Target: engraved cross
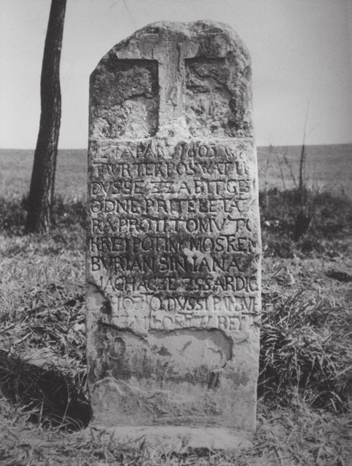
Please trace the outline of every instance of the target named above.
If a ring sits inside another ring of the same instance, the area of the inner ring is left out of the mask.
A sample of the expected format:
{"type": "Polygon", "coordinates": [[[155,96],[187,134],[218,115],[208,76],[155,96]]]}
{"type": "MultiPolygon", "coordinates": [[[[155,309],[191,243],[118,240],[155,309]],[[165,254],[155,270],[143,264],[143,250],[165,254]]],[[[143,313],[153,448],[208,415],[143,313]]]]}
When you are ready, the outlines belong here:
{"type": "MultiPolygon", "coordinates": [[[[171,133],[188,132],[184,114],[184,99],[186,76],[186,71],[185,60],[199,56],[204,57],[202,53],[201,37],[190,37],[175,31],[168,29],[164,29],[161,34],[160,31],[153,32],[153,30],[145,32],[138,37],[138,42],[128,43],[126,46],[115,51],[116,55],[119,59],[143,59],[156,60],[158,64],[159,98],[159,135],[166,135],[171,133]]],[[[227,50],[222,47],[214,47],[211,56],[216,58],[224,57],[227,50]]]]}

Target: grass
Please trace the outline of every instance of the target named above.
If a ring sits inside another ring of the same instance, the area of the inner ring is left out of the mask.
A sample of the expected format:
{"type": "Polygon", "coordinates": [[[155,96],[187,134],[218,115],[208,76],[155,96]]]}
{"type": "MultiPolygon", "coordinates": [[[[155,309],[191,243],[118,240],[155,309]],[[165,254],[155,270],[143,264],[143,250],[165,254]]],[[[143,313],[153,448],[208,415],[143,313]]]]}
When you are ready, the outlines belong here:
{"type": "Polygon", "coordinates": [[[82,200],[57,198],[54,207],[56,221],[49,236],[23,235],[26,201],[19,196],[3,196],[0,206],[0,253],[2,257],[0,291],[0,426],[0,465],[144,465],[234,465],[242,466],[269,465],[292,465],[344,466],[348,457],[348,385],[351,378],[351,347],[349,327],[352,311],[349,307],[351,270],[346,259],[350,258],[349,239],[351,224],[351,202],[343,196],[337,197],[325,192],[310,192],[313,220],[306,234],[295,243],[292,230],[296,205],[295,192],[271,190],[261,197],[264,256],[263,267],[263,313],[259,388],[258,427],[253,448],[245,452],[225,452],[191,449],[176,453],[161,446],[121,444],[106,433],[86,428],[91,414],[87,399],[84,312],[84,241],[85,209],[82,200]]]}
{"type": "Polygon", "coordinates": [[[260,194],[261,217],[264,249],[266,256],[292,258],[295,254],[304,257],[318,255],[323,255],[333,257],[339,254],[345,254],[349,246],[349,236],[352,224],[352,209],[351,200],[344,194],[335,195],[327,191],[310,190],[306,192],[307,199],[305,209],[310,220],[309,228],[305,234],[300,237],[298,241],[295,240],[295,223],[300,211],[300,194],[298,188],[282,191],[275,188],[260,194]]]}
{"type": "Polygon", "coordinates": [[[267,403],[281,404],[288,406],[293,405],[299,400],[306,403],[313,408],[318,408],[338,412],[346,410],[347,406],[347,391],[350,374],[345,370],[350,363],[352,354],[348,339],[348,316],[343,310],[332,306],[327,298],[316,296],[306,292],[299,291],[288,297],[279,296],[275,299],[271,296],[269,302],[267,295],[264,303],[263,322],[263,328],[261,340],[261,369],[259,381],[259,392],[267,403]]]}

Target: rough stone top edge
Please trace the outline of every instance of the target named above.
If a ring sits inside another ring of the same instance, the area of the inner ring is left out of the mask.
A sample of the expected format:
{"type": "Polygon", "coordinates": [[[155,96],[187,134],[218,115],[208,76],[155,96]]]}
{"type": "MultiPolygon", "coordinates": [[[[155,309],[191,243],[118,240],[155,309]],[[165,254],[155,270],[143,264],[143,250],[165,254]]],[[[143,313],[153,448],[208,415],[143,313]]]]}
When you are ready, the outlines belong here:
{"type": "Polygon", "coordinates": [[[234,39],[242,42],[239,36],[232,28],[229,24],[211,20],[201,20],[185,22],[162,21],[164,20],[150,23],[136,31],[127,38],[119,43],[121,43],[128,40],[134,36],[139,37],[140,34],[151,33],[155,33],[157,29],[168,31],[173,31],[182,33],[189,36],[201,34],[225,34],[234,39]]]}
{"type": "MultiPolygon", "coordinates": [[[[253,143],[256,148],[256,138],[253,136],[224,137],[218,136],[208,136],[204,137],[200,136],[177,136],[173,138],[169,136],[162,136],[157,135],[141,138],[118,138],[114,139],[104,138],[104,144],[118,144],[131,142],[136,143],[140,142],[144,143],[155,140],[166,140],[172,142],[173,140],[178,143],[187,142],[198,143],[196,142],[204,143],[205,140],[207,144],[228,143],[234,144],[237,142],[244,142],[253,143]]],[[[101,138],[91,135],[88,137],[88,141],[93,142],[101,142],[101,138]]]]}
{"type": "Polygon", "coordinates": [[[248,48],[238,34],[233,30],[231,26],[226,23],[209,20],[197,20],[199,21],[187,22],[181,22],[159,21],[147,24],[147,25],[137,30],[129,36],[116,44],[102,57],[91,74],[91,76],[98,70],[100,65],[108,60],[111,56],[128,47],[131,42],[138,41],[143,34],[152,34],[169,31],[177,32],[182,35],[187,36],[191,39],[200,35],[213,34],[222,35],[229,43],[231,42],[234,49],[241,49],[242,53],[244,53],[250,62],[250,54],[248,48]]]}

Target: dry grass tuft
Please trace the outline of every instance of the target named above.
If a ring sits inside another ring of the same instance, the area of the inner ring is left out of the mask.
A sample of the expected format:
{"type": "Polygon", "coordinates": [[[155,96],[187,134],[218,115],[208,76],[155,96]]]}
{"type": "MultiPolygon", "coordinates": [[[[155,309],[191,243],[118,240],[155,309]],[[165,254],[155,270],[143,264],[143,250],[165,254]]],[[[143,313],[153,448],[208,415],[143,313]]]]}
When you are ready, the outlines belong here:
{"type": "Polygon", "coordinates": [[[261,369],[259,381],[259,393],[268,402],[278,403],[286,405],[302,400],[309,403],[313,408],[321,408],[337,411],[345,411],[347,407],[347,391],[349,379],[346,369],[350,364],[352,352],[348,327],[348,315],[337,306],[333,307],[328,299],[309,292],[298,291],[288,297],[265,295],[262,323],[261,344],[261,369]]]}

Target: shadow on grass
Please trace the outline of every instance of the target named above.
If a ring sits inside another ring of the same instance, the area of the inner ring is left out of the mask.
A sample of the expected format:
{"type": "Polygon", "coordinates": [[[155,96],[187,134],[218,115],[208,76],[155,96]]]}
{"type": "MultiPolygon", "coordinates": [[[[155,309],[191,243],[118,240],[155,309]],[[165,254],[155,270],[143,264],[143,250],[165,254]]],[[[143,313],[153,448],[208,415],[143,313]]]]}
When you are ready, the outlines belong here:
{"type": "Polygon", "coordinates": [[[2,393],[11,403],[18,404],[25,408],[30,414],[29,421],[47,426],[59,427],[67,431],[76,431],[87,427],[92,417],[92,411],[89,403],[84,394],[77,389],[74,384],[59,371],[53,367],[46,368],[37,366],[17,357],[10,355],[5,351],[0,350],[0,389],[2,393]]]}

